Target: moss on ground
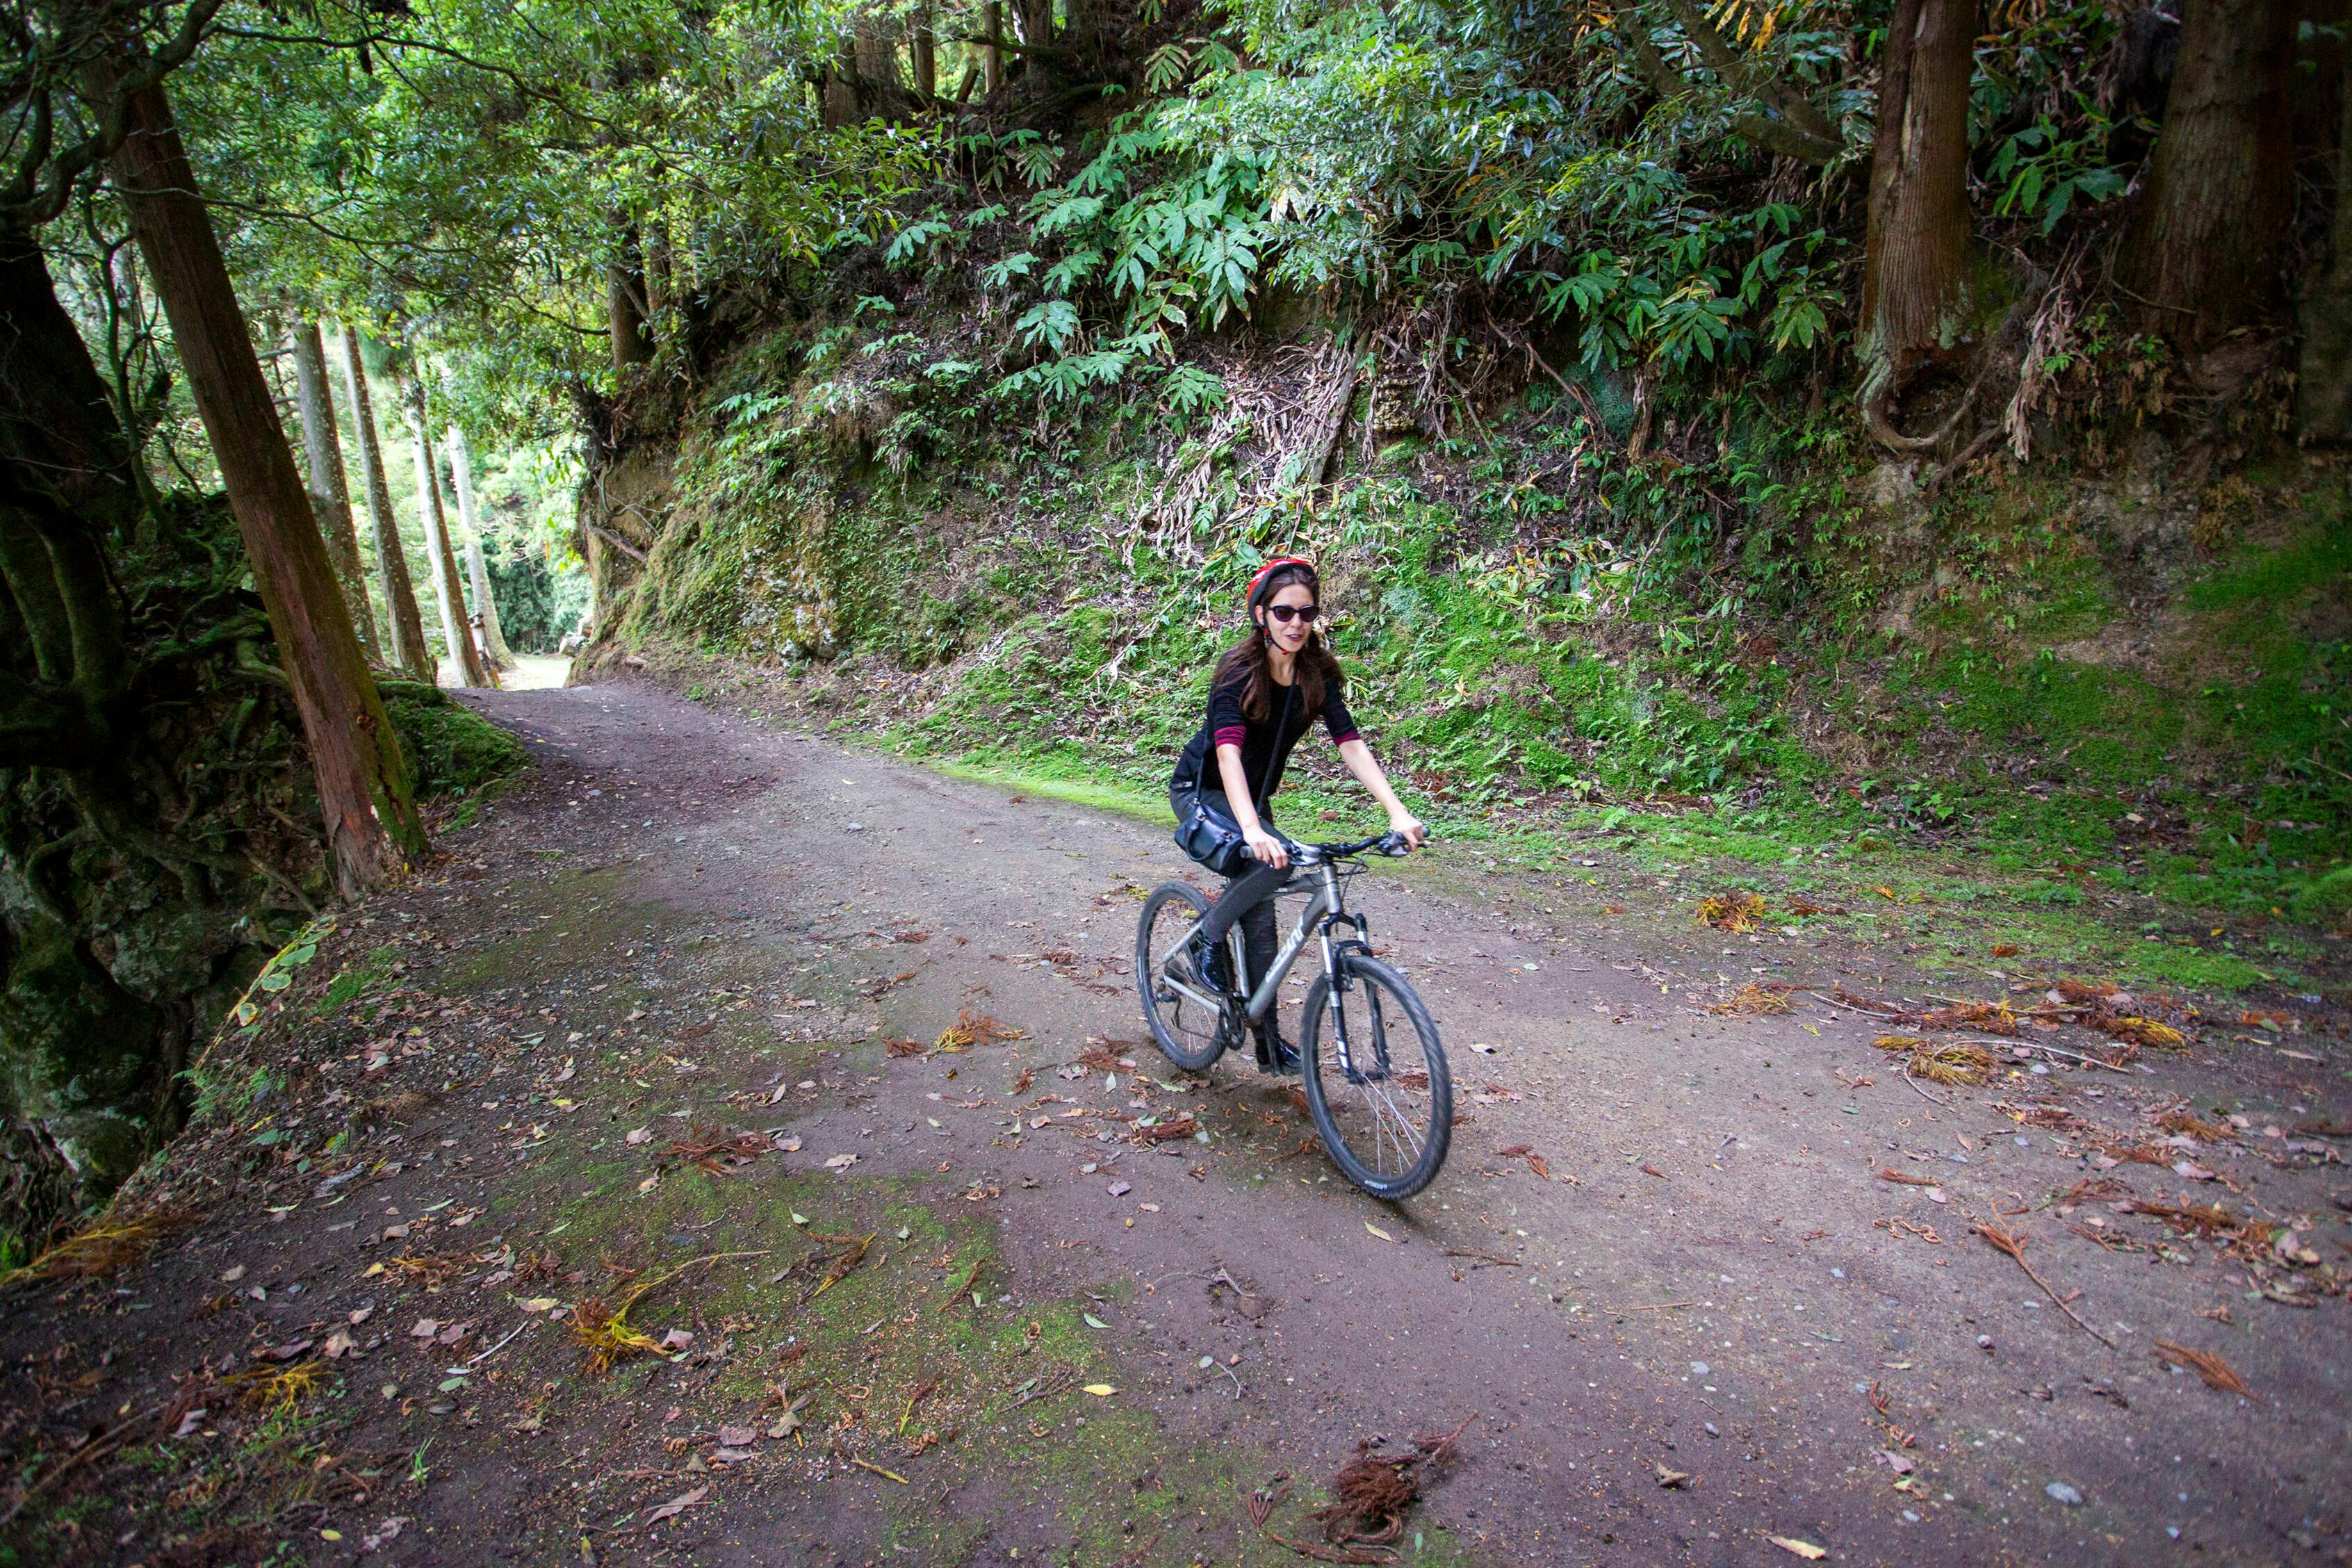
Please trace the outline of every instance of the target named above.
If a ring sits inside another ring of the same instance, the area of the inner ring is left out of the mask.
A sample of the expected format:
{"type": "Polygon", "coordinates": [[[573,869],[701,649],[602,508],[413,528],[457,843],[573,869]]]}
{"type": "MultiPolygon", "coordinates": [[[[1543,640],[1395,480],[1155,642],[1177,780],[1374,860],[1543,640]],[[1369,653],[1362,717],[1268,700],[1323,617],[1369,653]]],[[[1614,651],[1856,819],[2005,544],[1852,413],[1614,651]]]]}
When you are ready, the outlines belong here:
{"type": "Polygon", "coordinates": [[[459,704],[436,687],[411,681],[380,680],[386,712],[400,735],[417,794],[422,797],[481,796],[530,766],[527,750],[513,735],[459,704]]]}

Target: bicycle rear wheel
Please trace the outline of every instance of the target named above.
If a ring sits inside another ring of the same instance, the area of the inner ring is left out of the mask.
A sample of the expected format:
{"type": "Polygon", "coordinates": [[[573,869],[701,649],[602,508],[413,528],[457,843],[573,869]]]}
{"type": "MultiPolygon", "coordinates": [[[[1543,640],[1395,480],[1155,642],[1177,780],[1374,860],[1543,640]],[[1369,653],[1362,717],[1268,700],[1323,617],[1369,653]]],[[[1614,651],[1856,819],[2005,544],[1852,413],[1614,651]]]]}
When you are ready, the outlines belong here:
{"type": "Polygon", "coordinates": [[[1226,1050],[1230,1037],[1224,1007],[1210,1007],[1202,998],[1214,993],[1197,977],[1189,961],[1177,957],[1174,977],[1164,972],[1181,940],[1208,910],[1207,900],[1188,884],[1170,881],[1150,894],[1139,917],[1134,968],[1145,1020],[1155,1043],[1179,1068],[1202,1071],[1226,1050]]]}
{"type": "Polygon", "coordinates": [[[1336,1012],[1330,977],[1318,977],[1305,997],[1300,1042],[1304,1084],[1311,1116],[1328,1153],[1348,1179],[1373,1196],[1391,1200],[1412,1196],[1434,1178],[1447,1152],[1452,1118],[1450,1078],[1435,1026],[1418,994],[1395,969],[1359,952],[1346,952],[1338,959],[1339,987],[1336,1012]]]}

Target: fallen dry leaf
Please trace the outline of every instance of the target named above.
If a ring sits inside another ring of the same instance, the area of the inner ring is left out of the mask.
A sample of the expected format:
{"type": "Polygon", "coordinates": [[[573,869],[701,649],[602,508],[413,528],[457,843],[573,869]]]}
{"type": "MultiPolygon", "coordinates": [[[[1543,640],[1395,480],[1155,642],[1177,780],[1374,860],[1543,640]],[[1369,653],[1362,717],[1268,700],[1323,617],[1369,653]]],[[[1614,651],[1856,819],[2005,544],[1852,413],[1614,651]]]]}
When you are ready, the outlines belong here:
{"type": "Polygon", "coordinates": [[[646,1521],[648,1525],[679,1515],[688,1508],[699,1503],[708,1496],[709,1488],[699,1487],[678,1495],[649,1510],[646,1521]]]}
{"type": "Polygon", "coordinates": [[[1809,1561],[1819,1560],[1827,1556],[1825,1549],[1808,1542],[1794,1538],[1777,1536],[1768,1536],[1769,1542],[1783,1550],[1809,1561]]]}
{"type": "Polygon", "coordinates": [[[1118,1393],[1117,1386],[1107,1384],[1090,1384],[1084,1386],[1084,1392],[1097,1397],[1111,1397],[1118,1393]]]}
{"type": "Polygon", "coordinates": [[[1658,1484],[1661,1488],[1669,1489],[1687,1488],[1693,1478],[1687,1473],[1672,1469],[1663,1464],[1654,1464],[1658,1484]]]}

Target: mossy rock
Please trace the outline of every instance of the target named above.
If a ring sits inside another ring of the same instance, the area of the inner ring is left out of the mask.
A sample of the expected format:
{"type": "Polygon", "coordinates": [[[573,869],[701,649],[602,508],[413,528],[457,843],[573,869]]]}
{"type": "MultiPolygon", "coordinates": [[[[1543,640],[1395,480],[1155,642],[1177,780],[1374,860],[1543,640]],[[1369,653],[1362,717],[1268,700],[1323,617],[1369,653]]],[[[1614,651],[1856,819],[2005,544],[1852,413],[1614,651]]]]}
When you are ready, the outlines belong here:
{"type": "Polygon", "coordinates": [[[415,792],[422,798],[476,794],[488,785],[503,781],[530,765],[528,752],[512,735],[452,700],[436,687],[412,681],[379,680],[379,687],[387,712],[399,733],[414,777],[415,792]]]}

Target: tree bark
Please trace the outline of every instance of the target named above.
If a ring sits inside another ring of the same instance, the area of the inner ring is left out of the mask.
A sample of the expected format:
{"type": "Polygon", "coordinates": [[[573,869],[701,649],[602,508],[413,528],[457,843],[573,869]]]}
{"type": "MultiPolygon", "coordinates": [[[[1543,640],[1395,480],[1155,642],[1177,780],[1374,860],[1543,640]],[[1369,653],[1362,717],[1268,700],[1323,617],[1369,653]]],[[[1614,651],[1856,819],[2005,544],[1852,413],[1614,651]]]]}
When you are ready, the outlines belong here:
{"type": "Polygon", "coordinates": [[[2309,439],[2329,442],[2352,441],[2352,51],[2348,51],[2343,75],[2330,258],[2326,270],[2313,284],[2304,304],[2302,357],[2298,390],[2303,431],[2309,439]]]}
{"type": "Polygon", "coordinates": [[[645,273],[637,230],[633,223],[615,219],[617,252],[606,268],[608,330],[613,363],[617,372],[649,362],[653,355],[654,343],[646,318],[645,273]]]}
{"type": "Polygon", "coordinates": [[[668,327],[665,313],[677,302],[673,256],[667,217],[657,214],[645,231],[644,251],[648,337],[658,342],[668,327]]]}
{"type": "Polygon", "coordinates": [[[1033,88],[1041,89],[1050,85],[1051,75],[1045,54],[1054,38],[1054,0],[1018,0],[1023,44],[1027,47],[1024,57],[1024,78],[1033,88]]]}
{"type": "Polygon", "coordinates": [[[995,93],[1003,85],[1003,51],[999,46],[1003,35],[1003,18],[1001,0],[987,0],[982,9],[982,33],[985,40],[981,48],[983,95],[995,93]]]}
{"type": "Polygon", "coordinates": [[[2294,46],[2294,11],[2290,0],[2187,0],[2177,64],[2146,185],[2118,261],[2118,280],[2146,305],[2153,327],[2185,348],[2200,349],[2274,312],[2283,299],[2283,249],[2293,209],[2291,73],[2294,46]]]}
{"type": "MultiPolygon", "coordinates": [[[[333,863],[344,895],[354,897],[382,884],[428,847],[402,751],[368,668],[251,340],[162,85],[130,93],[124,104],[131,131],[110,161],[113,178],[162,303],[225,483],[305,731],[333,863]]],[[[115,76],[118,63],[108,59],[91,70],[101,91],[115,76]]]]}
{"type": "Polygon", "coordinates": [[[491,684],[473,640],[436,476],[425,391],[421,378],[412,374],[406,378],[405,392],[415,461],[419,508],[425,525],[427,552],[449,658],[461,686],[478,689],[491,684]]]}
{"type": "Polygon", "coordinates": [[[452,424],[446,437],[453,489],[457,500],[468,575],[483,628],[485,651],[493,668],[511,668],[516,660],[504,637],[487,569],[470,461],[469,447],[461,426],[452,424]]]}
{"type": "Polygon", "coordinates": [[[845,34],[840,38],[834,65],[823,77],[820,89],[820,123],[826,128],[840,128],[860,122],[862,113],[854,35],[845,34]]]}
{"type": "Polygon", "coordinates": [[[931,0],[918,0],[910,22],[909,54],[915,89],[927,104],[938,95],[935,31],[931,0]]]}
{"type": "Polygon", "coordinates": [[[376,649],[379,641],[361,559],[331,392],[320,329],[315,321],[297,320],[289,337],[296,374],[298,405],[309,472],[309,488],[331,558],[364,648],[376,649]]]}
{"type": "Polygon", "coordinates": [[[1874,430],[1883,426],[1885,406],[1926,363],[1949,351],[1968,300],[1969,251],[1972,227],[1968,189],[1969,89],[1979,0],[1897,0],[1882,72],[1871,182],[1862,310],[1865,409],[1872,412],[1874,430]]]}
{"type": "Polygon", "coordinates": [[[372,405],[360,332],[348,323],[343,330],[344,366],[362,482],[366,490],[376,556],[378,587],[385,604],[384,645],[390,668],[404,670],[415,679],[431,684],[436,675],[390,495],[378,426],[372,405]]]}

